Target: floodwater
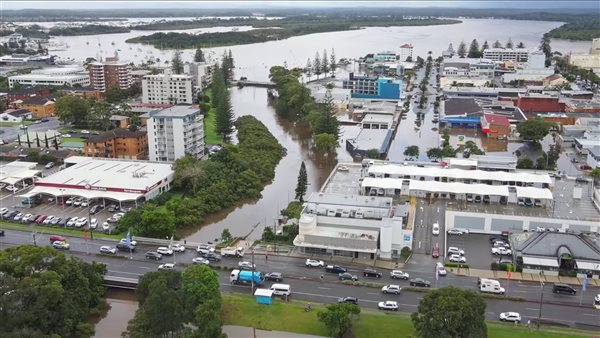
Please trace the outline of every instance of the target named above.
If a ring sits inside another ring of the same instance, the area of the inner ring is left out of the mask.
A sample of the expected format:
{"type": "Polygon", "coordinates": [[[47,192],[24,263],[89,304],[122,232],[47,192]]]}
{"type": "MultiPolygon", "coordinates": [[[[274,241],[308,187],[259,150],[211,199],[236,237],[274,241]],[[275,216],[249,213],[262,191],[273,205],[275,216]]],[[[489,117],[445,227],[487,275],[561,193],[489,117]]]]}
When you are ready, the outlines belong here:
{"type": "Polygon", "coordinates": [[[138,304],[135,297],[135,293],[129,291],[110,289],[107,290],[107,301],[110,307],[104,317],[92,321],[96,324],[94,338],[112,338],[121,337],[121,333],[126,330],[128,321],[133,318],[138,307],[138,304]]]}

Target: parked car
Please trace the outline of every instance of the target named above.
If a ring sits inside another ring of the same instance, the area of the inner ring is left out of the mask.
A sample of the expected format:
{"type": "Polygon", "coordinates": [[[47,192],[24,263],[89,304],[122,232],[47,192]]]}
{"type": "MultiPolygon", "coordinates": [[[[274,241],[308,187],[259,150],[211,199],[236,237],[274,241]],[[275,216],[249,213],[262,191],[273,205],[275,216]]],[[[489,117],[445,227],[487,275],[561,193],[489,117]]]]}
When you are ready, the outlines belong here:
{"type": "Polygon", "coordinates": [[[426,287],[430,287],[431,285],[432,284],[428,281],[421,278],[410,279],[410,284],[411,286],[426,287]]]}
{"type": "Polygon", "coordinates": [[[343,298],[338,298],[338,303],[344,303],[358,305],[358,298],[354,297],[341,297],[343,298]]]}
{"type": "Polygon", "coordinates": [[[464,255],[465,254],[464,250],[460,249],[456,247],[448,247],[448,254],[464,255]]]}
{"type": "Polygon", "coordinates": [[[305,263],[306,267],[322,267],[324,266],[324,262],[320,260],[308,259],[307,259],[305,263]]]}
{"type": "Polygon", "coordinates": [[[447,231],[448,235],[459,235],[459,236],[464,234],[465,232],[461,229],[456,228],[452,228],[447,231]]]}
{"type": "Polygon", "coordinates": [[[522,206],[526,205],[525,204],[525,199],[523,198],[518,198],[517,201],[517,205],[522,206]]]}
{"type": "Polygon", "coordinates": [[[432,234],[436,236],[439,235],[440,231],[440,227],[438,223],[433,223],[432,228],[432,234]]]}
{"type": "Polygon", "coordinates": [[[378,303],[378,309],[382,310],[397,311],[399,310],[398,303],[395,301],[383,301],[378,303]]]}
{"type": "Polygon", "coordinates": [[[590,166],[586,164],[582,164],[579,166],[580,170],[588,170],[592,169],[591,166],[590,166]]]}
{"type": "Polygon", "coordinates": [[[394,270],[390,272],[390,277],[393,279],[399,279],[408,280],[409,278],[409,274],[404,272],[400,270],[394,270]]]}
{"type": "Polygon", "coordinates": [[[532,207],[534,205],[532,199],[528,198],[525,198],[524,205],[528,207],[532,207]]]}
{"type": "Polygon", "coordinates": [[[50,225],[57,225],[61,220],[61,218],[59,217],[55,217],[51,220],[50,225]]]}
{"type": "Polygon", "coordinates": [[[477,203],[481,203],[482,201],[482,197],[480,195],[476,195],[474,199],[474,202],[477,203]]]}
{"type": "Polygon", "coordinates": [[[175,268],[175,264],[173,263],[167,263],[159,265],[158,270],[174,270],[175,268]]]}
{"type": "Polygon", "coordinates": [[[269,272],[271,273],[266,273],[264,277],[265,277],[265,280],[271,281],[280,282],[283,280],[283,276],[282,273],[278,272],[269,272]]]}
{"type": "Polygon", "coordinates": [[[202,264],[209,265],[210,261],[205,258],[201,257],[194,257],[192,260],[193,263],[196,264],[202,264]]]}
{"type": "Polygon", "coordinates": [[[117,248],[108,246],[101,246],[100,249],[100,253],[105,254],[116,254],[117,252],[117,248]]]}
{"type": "Polygon", "coordinates": [[[79,218],[77,217],[74,217],[70,218],[68,222],[66,224],[67,227],[74,227],[75,225],[79,220],[79,218]]]}
{"type": "Polygon", "coordinates": [[[162,255],[173,255],[173,250],[172,250],[167,247],[158,247],[156,251],[157,252],[162,255]]]}
{"type": "Polygon", "coordinates": [[[343,273],[347,272],[347,269],[344,267],[337,265],[327,265],[325,268],[326,271],[332,273],[343,273]]]}
{"type": "Polygon", "coordinates": [[[14,221],[19,221],[23,218],[24,214],[22,213],[17,213],[13,218],[14,221]]]}
{"type": "Polygon", "coordinates": [[[368,268],[363,271],[363,276],[366,277],[377,278],[381,278],[382,276],[382,274],[378,272],[374,269],[372,269],[368,268]]]}
{"type": "Polygon", "coordinates": [[[512,255],[512,251],[511,250],[504,247],[494,247],[491,249],[491,253],[495,255],[499,255],[508,256],[512,255]]]}
{"type": "Polygon", "coordinates": [[[114,204],[110,204],[112,205],[109,205],[108,210],[108,212],[112,212],[111,213],[117,210],[118,206],[114,204]]]}
{"type": "Polygon", "coordinates": [[[466,263],[466,258],[463,256],[455,254],[453,254],[449,256],[448,260],[451,262],[462,263],[466,263]]]}
{"type": "Polygon", "coordinates": [[[81,228],[87,226],[88,221],[87,218],[81,217],[83,218],[79,218],[79,220],[73,225],[77,228],[81,228]]]}
{"type": "Polygon", "coordinates": [[[54,162],[50,162],[45,165],[45,169],[50,169],[54,167],[55,165],[55,163],[54,162]]]}
{"type": "Polygon", "coordinates": [[[582,177],[578,177],[574,180],[578,183],[583,183],[585,184],[590,182],[588,178],[582,177]]]}
{"type": "Polygon", "coordinates": [[[488,195],[484,195],[483,198],[483,203],[488,204],[490,203],[490,196],[488,195]]]}
{"type": "Polygon", "coordinates": [[[30,218],[34,216],[31,214],[25,214],[21,219],[21,223],[28,223],[30,222],[30,218]]]}
{"type": "Polygon", "coordinates": [[[48,216],[46,215],[42,215],[36,219],[35,223],[38,224],[42,224],[44,221],[48,216]]]}
{"type": "Polygon", "coordinates": [[[97,228],[98,224],[98,220],[96,218],[92,218],[90,221],[90,223],[89,228],[93,230],[95,230],[97,228]]]}
{"type": "Polygon", "coordinates": [[[382,287],[381,291],[386,294],[396,294],[396,295],[400,294],[401,290],[401,288],[399,285],[395,285],[391,284],[393,285],[387,285],[382,287]]]}
{"type": "Polygon", "coordinates": [[[56,216],[50,215],[48,216],[44,219],[43,224],[46,225],[50,224],[50,223],[54,218],[56,216]]]}
{"type": "Polygon", "coordinates": [[[515,312],[504,312],[499,315],[499,319],[502,321],[507,321],[519,323],[521,322],[521,317],[519,313],[515,312]]]}
{"type": "Polygon", "coordinates": [[[160,253],[152,251],[149,251],[145,253],[145,258],[147,259],[160,260],[162,259],[162,255],[160,253]]]}
{"type": "Polygon", "coordinates": [[[344,281],[347,280],[358,281],[358,277],[355,275],[350,274],[352,273],[345,272],[338,274],[339,281],[340,280],[344,281]]]}
{"type": "Polygon", "coordinates": [[[82,199],[80,198],[76,198],[78,199],[74,199],[72,203],[73,206],[77,206],[77,207],[81,205],[82,199]]]}
{"type": "Polygon", "coordinates": [[[4,207],[0,209],[0,215],[6,215],[4,214],[8,213],[9,209],[4,207]]]}
{"type": "Polygon", "coordinates": [[[75,199],[76,198],[70,197],[72,198],[67,199],[65,203],[67,205],[72,205],[75,199]]]}
{"type": "Polygon", "coordinates": [[[57,222],[57,226],[62,227],[64,227],[68,221],[70,219],[68,218],[62,218],[57,222]]]}
{"type": "Polygon", "coordinates": [[[20,189],[19,188],[14,186],[15,185],[8,185],[4,188],[7,190],[11,192],[16,192],[20,189]]]}

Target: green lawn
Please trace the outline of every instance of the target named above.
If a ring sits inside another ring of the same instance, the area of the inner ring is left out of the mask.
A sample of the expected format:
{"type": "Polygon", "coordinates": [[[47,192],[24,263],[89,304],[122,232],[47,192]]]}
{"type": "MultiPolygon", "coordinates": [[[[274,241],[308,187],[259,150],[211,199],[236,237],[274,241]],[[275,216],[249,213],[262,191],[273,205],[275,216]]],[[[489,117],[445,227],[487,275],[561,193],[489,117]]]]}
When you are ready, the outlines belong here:
{"type": "Polygon", "coordinates": [[[19,126],[23,124],[25,125],[29,125],[33,123],[32,121],[16,122],[6,122],[2,121],[1,123],[0,121],[0,126],[5,127],[19,126]]]}
{"type": "MultiPolygon", "coordinates": [[[[220,144],[223,142],[216,132],[216,111],[213,106],[209,111],[204,117],[204,140],[205,144],[220,144]]],[[[207,89],[205,94],[212,98],[212,94],[211,89],[207,89]]]]}
{"type": "MultiPolygon", "coordinates": [[[[62,235],[72,237],[76,237],[83,238],[83,231],[78,229],[63,228],[35,225],[23,224],[4,221],[0,221],[0,227],[5,229],[9,229],[21,231],[31,231],[31,227],[35,228],[37,233],[50,234],[62,235]]],[[[121,239],[123,236],[120,234],[111,234],[111,235],[100,232],[94,231],[94,238],[121,239]]],[[[91,235],[88,231],[88,239],[91,235]]]]}
{"type": "Polygon", "coordinates": [[[65,142],[85,142],[85,139],[81,138],[73,137],[62,137],[62,141],[65,142]]]}
{"type": "MultiPolygon", "coordinates": [[[[223,306],[222,317],[224,324],[245,326],[268,330],[274,330],[316,335],[327,336],[327,331],[325,327],[317,318],[317,313],[324,305],[313,305],[313,312],[304,312],[304,303],[298,302],[283,303],[278,299],[274,299],[273,305],[259,305],[254,299],[247,296],[223,295],[223,306]]],[[[383,337],[413,337],[415,333],[408,313],[384,313],[376,310],[364,309],[352,328],[353,335],[358,338],[383,337]]],[[[592,336],[598,333],[578,330],[570,330],[562,328],[543,327],[546,331],[536,331],[528,332],[522,323],[516,330],[513,325],[490,321],[488,325],[488,338],[513,338],[518,336],[532,338],[557,338],[566,336],[558,332],[548,332],[554,330],[567,333],[592,336]]]]}

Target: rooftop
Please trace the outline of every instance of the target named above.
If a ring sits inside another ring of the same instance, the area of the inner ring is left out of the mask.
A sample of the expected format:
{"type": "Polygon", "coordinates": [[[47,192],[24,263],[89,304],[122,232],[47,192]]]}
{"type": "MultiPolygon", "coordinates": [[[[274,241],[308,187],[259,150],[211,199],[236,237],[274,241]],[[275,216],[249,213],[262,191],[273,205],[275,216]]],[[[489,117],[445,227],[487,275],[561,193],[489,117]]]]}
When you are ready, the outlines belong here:
{"type": "Polygon", "coordinates": [[[105,132],[100,135],[91,136],[85,143],[91,143],[104,142],[111,139],[118,138],[134,138],[143,137],[147,135],[147,133],[143,131],[131,131],[127,129],[123,128],[115,128],[115,129],[105,132]]]}
{"type": "Polygon", "coordinates": [[[200,111],[198,107],[187,105],[178,105],[163,109],[162,110],[154,111],[149,112],[151,117],[170,117],[181,118],[186,117],[190,115],[199,113],[200,111]]]}
{"type": "Polygon", "coordinates": [[[545,257],[553,257],[558,258],[561,252],[565,252],[561,248],[566,248],[575,259],[580,259],[600,261],[600,249],[596,246],[583,235],[579,235],[567,233],[547,232],[537,232],[532,234],[516,249],[524,255],[529,255],[545,257]]]}
{"type": "Polygon", "coordinates": [[[509,119],[504,116],[492,114],[483,114],[483,118],[484,118],[486,122],[492,125],[496,125],[509,126],[510,124],[509,119]]]}
{"type": "Polygon", "coordinates": [[[312,193],[306,201],[308,203],[336,205],[342,205],[362,207],[379,208],[389,209],[392,205],[392,198],[384,197],[371,197],[356,195],[349,195],[333,193],[312,193]]]}
{"type": "Polygon", "coordinates": [[[39,96],[32,96],[22,100],[22,103],[25,105],[45,105],[49,103],[53,103],[52,101],[45,97],[39,96]]]}
{"type": "Polygon", "coordinates": [[[359,133],[355,139],[348,139],[347,141],[353,144],[357,148],[363,150],[377,149],[381,153],[386,153],[388,144],[387,141],[392,135],[392,129],[361,129],[359,133]]]}

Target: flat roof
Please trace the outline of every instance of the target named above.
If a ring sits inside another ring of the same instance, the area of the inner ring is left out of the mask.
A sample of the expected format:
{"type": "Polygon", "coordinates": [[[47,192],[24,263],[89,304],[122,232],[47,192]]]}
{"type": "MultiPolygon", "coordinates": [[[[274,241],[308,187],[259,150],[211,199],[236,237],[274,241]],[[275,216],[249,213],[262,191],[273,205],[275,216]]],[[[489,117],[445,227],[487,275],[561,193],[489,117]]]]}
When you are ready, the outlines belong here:
{"type": "Polygon", "coordinates": [[[144,161],[121,160],[92,158],[79,156],[66,158],[65,163],[75,163],[75,164],[40,180],[35,183],[36,187],[50,187],[68,189],[81,189],[120,192],[145,193],[152,190],[156,186],[173,174],[172,164],[168,163],[163,163],[144,161]]]}
{"type": "Polygon", "coordinates": [[[468,170],[453,168],[425,167],[408,166],[397,164],[389,164],[385,165],[372,165],[368,170],[369,174],[382,174],[418,176],[439,177],[445,177],[459,179],[489,180],[496,181],[517,181],[535,183],[541,183],[552,184],[552,180],[548,174],[536,174],[520,172],[509,172],[495,171],[495,172],[479,170],[468,170]]]}
{"type": "Polygon", "coordinates": [[[377,149],[381,153],[386,152],[387,148],[387,140],[391,137],[392,131],[391,129],[361,129],[361,130],[355,139],[349,140],[348,141],[355,145],[359,149],[364,150],[377,149]]]}
{"type": "Polygon", "coordinates": [[[393,199],[388,197],[371,197],[356,195],[351,195],[332,193],[317,193],[315,192],[310,195],[306,202],[309,203],[322,204],[355,206],[359,207],[380,208],[389,209],[392,205],[393,199]]]}
{"type": "Polygon", "coordinates": [[[312,231],[303,235],[310,235],[319,236],[340,238],[345,239],[351,239],[369,241],[378,241],[379,231],[377,230],[355,229],[350,229],[337,227],[323,226],[318,226],[312,231]]]}
{"type": "Polygon", "coordinates": [[[259,296],[272,297],[273,291],[269,289],[263,289],[259,288],[258,290],[257,288],[254,294],[255,296],[259,296]]]}
{"type": "Polygon", "coordinates": [[[505,196],[509,196],[509,191],[508,186],[498,186],[483,184],[469,184],[454,182],[448,182],[426,181],[410,180],[409,186],[409,190],[415,190],[433,192],[443,192],[459,194],[471,194],[484,195],[505,196]]]}
{"type": "Polygon", "coordinates": [[[26,178],[30,178],[38,174],[40,171],[35,169],[37,164],[38,163],[33,162],[19,161],[14,161],[0,166],[0,182],[6,183],[12,185],[26,178]]]}
{"type": "Polygon", "coordinates": [[[137,193],[94,190],[62,188],[42,186],[35,187],[31,190],[19,196],[25,198],[41,194],[51,195],[56,197],[63,196],[78,196],[87,199],[95,199],[106,198],[122,202],[127,201],[134,201],[143,196],[143,193],[137,193]]]}
{"type": "Polygon", "coordinates": [[[175,117],[182,118],[192,114],[198,113],[200,112],[199,108],[187,105],[178,105],[156,111],[151,111],[150,114],[151,117],[175,117]]]}
{"type": "Polygon", "coordinates": [[[545,266],[550,267],[554,267],[558,268],[558,262],[556,258],[552,259],[548,258],[534,257],[527,256],[523,256],[523,264],[526,265],[545,266]]]}
{"type": "Polygon", "coordinates": [[[448,161],[450,165],[451,166],[455,165],[464,166],[477,166],[478,162],[477,160],[460,158],[450,158],[448,161]]]}
{"type": "Polygon", "coordinates": [[[393,115],[387,114],[381,114],[368,112],[364,117],[362,121],[363,123],[366,122],[382,122],[389,123],[393,122],[394,119],[393,115]]]}
{"type": "Polygon", "coordinates": [[[517,197],[537,199],[544,199],[553,200],[553,195],[551,191],[549,189],[532,187],[518,187],[517,185],[516,189],[517,197]]]}

